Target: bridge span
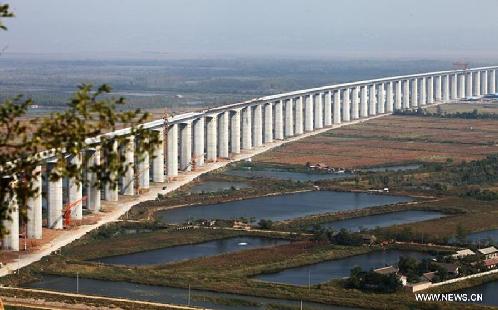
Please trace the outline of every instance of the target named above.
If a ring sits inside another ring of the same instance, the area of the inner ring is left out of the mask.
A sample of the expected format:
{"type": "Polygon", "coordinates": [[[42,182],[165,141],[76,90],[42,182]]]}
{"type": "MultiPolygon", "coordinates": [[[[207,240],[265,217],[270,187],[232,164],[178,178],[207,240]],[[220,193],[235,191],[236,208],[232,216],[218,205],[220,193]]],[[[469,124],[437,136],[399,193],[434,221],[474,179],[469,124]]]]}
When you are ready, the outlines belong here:
{"type": "MultiPolygon", "coordinates": [[[[99,213],[103,205],[112,205],[113,209],[95,224],[83,226],[57,238],[38,253],[32,254],[0,270],[0,276],[35,261],[103,224],[116,220],[137,203],[156,198],[158,193],[167,193],[189,182],[201,174],[221,167],[231,162],[250,157],[285,143],[336,128],[391,114],[396,111],[443,103],[471,96],[479,96],[496,92],[496,70],[498,66],[444,71],[384,78],[333,85],[268,96],[193,113],[187,113],[142,124],[145,129],[158,131],[160,137],[165,137],[142,158],[136,159],[134,152],[136,138],[129,127],[105,135],[110,137],[127,136],[127,142],[121,146],[115,142],[111,150],[103,150],[99,145],[99,137],[87,139],[88,148],[82,156],[69,159],[80,166],[88,184],[81,186],[74,180],[48,180],[44,187],[41,175],[36,181],[37,195],[29,201],[26,227],[28,239],[34,240],[43,238],[42,194],[46,197],[47,211],[46,228],[56,230],[63,230],[63,203],[76,202],[71,214],[72,219],[79,220],[83,218],[83,202],[82,197],[86,197],[85,208],[92,213],[99,213]],[[116,177],[119,186],[104,184],[96,187],[94,180],[98,177],[89,171],[92,166],[105,161],[105,152],[122,152],[125,156],[126,173],[116,177]],[[146,189],[145,194],[135,189],[146,189]]],[[[3,236],[2,249],[6,251],[20,251],[19,214],[15,199],[11,199],[8,203],[13,207],[12,220],[3,223],[10,233],[3,236]]],[[[36,170],[49,170],[54,167],[54,157],[49,154],[42,159],[36,170]]]]}

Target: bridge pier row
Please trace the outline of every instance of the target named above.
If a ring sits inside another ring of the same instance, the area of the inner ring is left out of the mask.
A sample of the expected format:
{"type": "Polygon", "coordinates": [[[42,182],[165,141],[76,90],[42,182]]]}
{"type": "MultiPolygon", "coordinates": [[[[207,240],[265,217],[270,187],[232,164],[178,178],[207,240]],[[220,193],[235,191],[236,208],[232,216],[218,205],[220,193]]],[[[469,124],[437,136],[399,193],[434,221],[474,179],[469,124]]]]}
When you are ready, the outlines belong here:
{"type": "Polygon", "coordinates": [[[494,94],[495,92],[496,94],[496,70],[490,70],[489,83],[490,83],[489,92],[494,94]]]}
{"type": "MultiPolygon", "coordinates": [[[[205,146],[205,120],[204,116],[194,120],[193,123],[193,162],[194,168],[198,168],[204,166],[205,160],[204,154],[205,146]]],[[[215,123],[217,117],[215,115],[215,123]]],[[[216,129],[214,133],[216,137],[216,129]]],[[[215,155],[215,161],[216,159],[216,153],[215,155]]],[[[216,128],[216,123],[214,125],[216,128]]],[[[209,120],[208,125],[209,127],[209,120]]]]}
{"type": "Polygon", "coordinates": [[[460,74],[459,77],[458,95],[458,99],[459,97],[461,99],[466,97],[466,83],[465,78],[466,78],[465,74],[460,74]]]}
{"type": "MultiPolygon", "coordinates": [[[[74,204],[71,210],[71,219],[78,220],[82,220],[82,208],[83,186],[80,181],[77,180],[77,178],[69,178],[68,187],[68,191],[69,203],[74,204]]],[[[81,154],[75,156],[73,155],[69,160],[70,164],[74,166],[81,171],[82,161],[81,154]]]]}
{"type": "Polygon", "coordinates": [[[359,87],[354,87],[352,90],[352,99],[351,106],[352,104],[351,111],[351,116],[353,120],[356,120],[360,118],[359,111],[359,87]]]}
{"type": "Polygon", "coordinates": [[[2,224],[4,228],[8,233],[5,233],[2,237],[2,249],[8,251],[19,251],[19,207],[17,204],[17,200],[15,196],[13,197],[6,197],[6,201],[1,203],[5,204],[11,211],[9,215],[11,220],[3,220],[2,224]]]}
{"type": "MultiPolygon", "coordinates": [[[[259,147],[263,145],[263,118],[262,114],[263,114],[262,110],[263,106],[262,104],[259,104],[254,107],[253,127],[253,136],[252,138],[254,147],[259,147]]],[[[292,112],[292,100],[291,102],[291,114],[292,112]]],[[[292,122],[292,116],[289,121],[292,122]]],[[[292,129],[292,124],[291,127],[292,129]]]]}
{"type": "Polygon", "coordinates": [[[433,104],[434,102],[434,78],[435,77],[431,76],[427,78],[427,104],[433,104]]]}
{"type": "Polygon", "coordinates": [[[304,131],[303,126],[303,96],[300,96],[295,99],[295,124],[295,129],[294,131],[295,135],[299,135],[303,134],[304,131]]]}
{"type": "Polygon", "coordinates": [[[481,79],[481,83],[482,91],[481,90],[482,95],[488,94],[488,71],[486,70],[482,71],[481,70],[482,75],[481,79]]]}
{"type": "Polygon", "coordinates": [[[314,118],[314,129],[319,129],[323,128],[323,108],[322,93],[319,93],[313,96],[313,98],[314,108],[313,106],[314,118]]]}
{"type": "Polygon", "coordinates": [[[350,94],[351,96],[350,88],[344,88],[343,91],[342,111],[342,121],[345,122],[349,122],[351,119],[350,94]]]}
{"type": "Polygon", "coordinates": [[[444,75],[443,84],[443,101],[449,101],[450,99],[450,75],[444,75]]]}
{"type": "MultiPolygon", "coordinates": [[[[97,173],[91,171],[92,167],[100,164],[100,145],[86,151],[86,156],[86,198],[86,205],[87,209],[94,213],[100,211],[101,205],[101,200],[100,181],[97,173]]],[[[131,162],[132,168],[129,170],[133,173],[134,158],[134,141],[133,137],[130,137],[130,143],[128,143],[126,155],[126,160],[131,162]]],[[[131,191],[134,191],[133,186],[131,191]]],[[[132,175],[133,180],[133,174],[132,175]]]]}
{"type": "MultiPolygon", "coordinates": [[[[216,162],[218,157],[218,150],[217,146],[218,142],[218,117],[217,113],[212,115],[208,115],[206,118],[207,125],[206,129],[206,160],[209,162],[216,162]]],[[[202,134],[199,130],[194,137],[194,141],[197,138],[200,142],[202,139],[202,151],[200,150],[201,146],[200,145],[201,143],[197,146],[199,149],[195,156],[198,158],[202,157],[202,164],[204,164],[204,119],[202,119],[202,129],[203,127],[202,134]],[[202,138],[198,135],[202,135],[202,138]]]]}
{"type": "Polygon", "coordinates": [[[313,131],[314,122],[313,121],[313,94],[305,96],[304,117],[304,131],[309,132],[313,131]]]}
{"type": "Polygon", "coordinates": [[[480,71],[477,71],[473,73],[475,74],[474,78],[474,95],[476,96],[480,96],[481,94],[481,76],[480,71]]]}
{"type": "MultiPolygon", "coordinates": [[[[114,182],[106,182],[103,184],[104,192],[104,200],[109,201],[118,201],[119,190],[118,189],[118,178],[117,173],[111,173],[109,177],[114,182]]],[[[114,156],[118,157],[119,153],[118,142],[114,139],[110,144],[109,149],[103,149],[104,159],[109,162],[107,159],[110,156],[114,156]]]]}
{"type": "Polygon", "coordinates": [[[178,124],[173,124],[168,128],[167,141],[167,171],[168,179],[172,179],[178,175],[178,124]]]}
{"type": "Polygon", "coordinates": [[[179,169],[182,171],[192,171],[192,121],[187,121],[180,124],[180,160],[179,169]]]}
{"type": "MultiPolygon", "coordinates": [[[[265,103],[264,108],[264,144],[273,142],[273,104],[271,103],[265,103]]],[[[297,112],[298,114],[297,108],[297,104],[296,107],[296,119],[297,117],[297,112]]]]}
{"type": "Polygon", "coordinates": [[[337,89],[334,94],[333,114],[333,124],[336,125],[341,124],[341,89],[337,89]]]}
{"type": "Polygon", "coordinates": [[[42,168],[39,164],[33,171],[33,188],[36,192],[33,197],[30,198],[27,203],[27,238],[32,239],[42,239],[42,174],[41,176],[42,168]]]}
{"type": "Polygon", "coordinates": [[[219,115],[218,134],[218,154],[219,158],[223,158],[228,159],[229,157],[229,137],[230,115],[230,111],[225,111],[219,115]]]}
{"type": "Polygon", "coordinates": [[[239,154],[240,152],[240,117],[241,111],[240,109],[236,109],[231,111],[230,124],[230,133],[231,137],[230,144],[231,147],[230,152],[233,154],[239,154]]]}
{"type": "Polygon", "coordinates": [[[332,91],[326,91],[324,95],[325,99],[324,100],[324,126],[326,127],[330,127],[332,124],[332,109],[333,101],[332,96],[333,98],[332,91]]]}
{"type": "MultiPolygon", "coordinates": [[[[63,205],[63,181],[61,177],[57,179],[49,179],[47,183],[47,212],[48,210],[47,227],[49,228],[58,230],[63,229],[62,215],[63,205]]],[[[56,167],[57,162],[47,162],[47,175],[49,175],[56,167]]]]}
{"type": "Polygon", "coordinates": [[[384,87],[384,83],[380,83],[379,85],[378,83],[377,100],[377,113],[382,114],[386,113],[385,112],[385,95],[384,91],[385,91],[384,87]]]}
{"type": "Polygon", "coordinates": [[[294,118],[293,114],[294,110],[294,101],[292,98],[286,100],[285,109],[285,114],[284,131],[285,137],[290,137],[294,136],[294,118]]]}
{"type": "Polygon", "coordinates": [[[165,181],[164,160],[164,127],[156,129],[158,137],[158,143],[152,146],[152,181],[158,183],[162,183],[165,181]]]}
{"type": "MultiPolygon", "coordinates": [[[[134,136],[129,136],[126,141],[121,151],[124,153],[124,160],[123,164],[124,166],[125,172],[121,179],[122,179],[121,183],[121,194],[127,196],[133,196],[135,193],[135,180],[134,176],[135,172],[134,156],[135,142],[134,136]]],[[[88,196],[87,199],[88,202],[88,196]]]]}
{"type": "Polygon", "coordinates": [[[252,148],[252,109],[250,105],[242,110],[242,149],[247,150],[253,149],[252,148]]]}
{"type": "MultiPolygon", "coordinates": [[[[137,159],[138,162],[136,163],[137,167],[138,181],[138,188],[141,189],[149,189],[150,187],[150,158],[149,153],[150,152],[146,151],[138,158],[137,159]]],[[[140,139],[144,139],[143,143],[148,143],[148,139],[142,138],[137,138],[140,139]]]]}

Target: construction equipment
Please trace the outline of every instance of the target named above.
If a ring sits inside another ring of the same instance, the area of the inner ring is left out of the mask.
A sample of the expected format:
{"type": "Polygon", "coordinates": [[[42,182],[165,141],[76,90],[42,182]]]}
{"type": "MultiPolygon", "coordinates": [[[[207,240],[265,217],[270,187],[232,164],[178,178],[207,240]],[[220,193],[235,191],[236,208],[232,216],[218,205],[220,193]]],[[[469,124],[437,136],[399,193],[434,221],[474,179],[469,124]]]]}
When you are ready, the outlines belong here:
{"type": "Polygon", "coordinates": [[[71,215],[72,209],[78,205],[79,204],[84,202],[82,201],[86,201],[86,196],[83,196],[82,198],[75,201],[69,203],[64,207],[63,211],[64,227],[69,227],[71,223],[71,215]]]}
{"type": "Polygon", "coordinates": [[[470,66],[469,63],[461,62],[462,61],[458,61],[453,63],[454,68],[458,70],[468,70],[470,66]]]}

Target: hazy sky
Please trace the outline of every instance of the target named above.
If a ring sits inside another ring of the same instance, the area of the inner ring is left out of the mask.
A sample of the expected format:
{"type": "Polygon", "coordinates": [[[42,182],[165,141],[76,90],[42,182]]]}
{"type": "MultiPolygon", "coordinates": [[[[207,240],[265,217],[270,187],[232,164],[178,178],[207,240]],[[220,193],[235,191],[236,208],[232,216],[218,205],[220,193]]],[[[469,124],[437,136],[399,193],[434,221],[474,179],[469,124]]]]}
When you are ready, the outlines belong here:
{"type": "Polygon", "coordinates": [[[41,53],[83,54],[96,56],[115,55],[150,55],[187,56],[233,55],[312,56],[326,57],[341,56],[380,57],[384,56],[470,58],[479,57],[498,58],[498,0],[145,0],[11,0],[6,2],[11,4],[17,17],[6,22],[9,32],[0,33],[0,47],[8,46],[6,54],[22,52],[41,53]]]}

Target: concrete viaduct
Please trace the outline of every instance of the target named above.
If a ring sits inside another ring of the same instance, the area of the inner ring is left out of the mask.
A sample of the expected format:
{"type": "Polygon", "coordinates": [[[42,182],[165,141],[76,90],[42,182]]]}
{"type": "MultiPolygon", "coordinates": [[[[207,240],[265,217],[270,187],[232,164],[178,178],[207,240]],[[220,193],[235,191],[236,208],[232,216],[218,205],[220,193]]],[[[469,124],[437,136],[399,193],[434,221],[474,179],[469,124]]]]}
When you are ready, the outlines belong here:
{"type": "MultiPolygon", "coordinates": [[[[354,82],[297,91],[264,97],[240,103],[222,106],[196,113],[188,113],[172,117],[166,121],[162,119],[143,124],[144,128],[159,131],[164,139],[140,161],[136,160],[134,153],[135,137],[130,135],[130,128],[119,130],[108,135],[128,135],[127,144],[121,145],[115,144],[112,150],[102,150],[98,144],[98,138],[89,139],[85,158],[86,164],[82,165],[82,157],[70,158],[75,163],[88,167],[105,159],[105,151],[124,152],[127,164],[131,163],[124,175],[116,176],[120,178],[119,186],[113,187],[103,183],[100,189],[94,186],[97,175],[81,171],[90,182],[84,187],[71,180],[49,180],[44,188],[41,176],[37,180],[38,195],[29,201],[27,219],[27,239],[42,239],[42,194],[47,198],[47,228],[59,230],[63,228],[63,214],[64,202],[80,201],[72,210],[71,217],[78,220],[83,218],[81,197],[87,196],[86,207],[90,212],[98,212],[101,207],[101,200],[118,201],[120,195],[135,196],[136,181],[139,188],[148,189],[151,182],[164,183],[184,173],[223,158],[229,159],[244,151],[260,148],[276,140],[283,140],[325,128],[382,115],[387,115],[399,110],[410,109],[472,96],[479,96],[496,92],[496,72],[497,66],[409,75],[354,82]]],[[[3,236],[2,245],[3,250],[19,251],[19,215],[15,199],[11,199],[8,203],[13,207],[12,220],[3,223],[10,233],[3,236]]],[[[54,159],[48,155],[37,168],[41,170],[44,164],[47,170],[54,168],[54,159]]]]}

